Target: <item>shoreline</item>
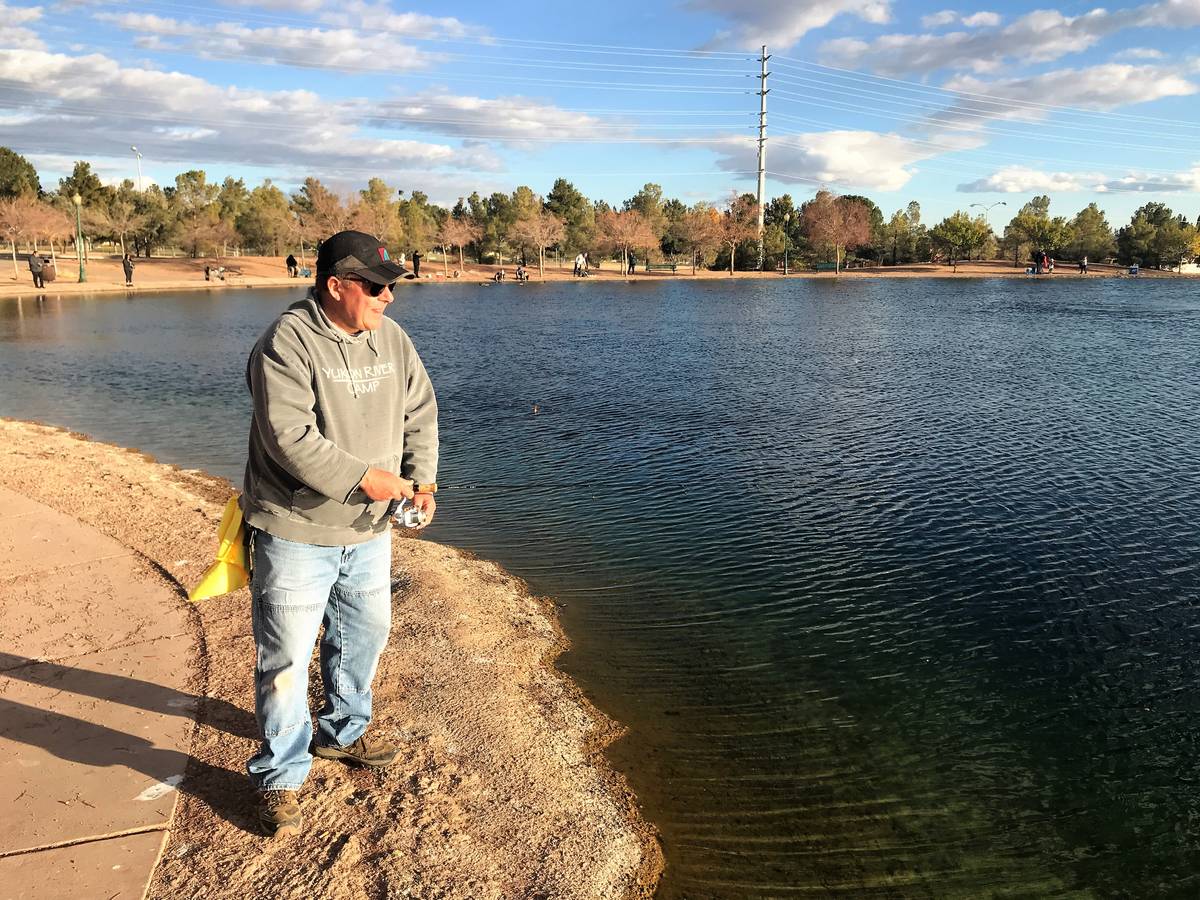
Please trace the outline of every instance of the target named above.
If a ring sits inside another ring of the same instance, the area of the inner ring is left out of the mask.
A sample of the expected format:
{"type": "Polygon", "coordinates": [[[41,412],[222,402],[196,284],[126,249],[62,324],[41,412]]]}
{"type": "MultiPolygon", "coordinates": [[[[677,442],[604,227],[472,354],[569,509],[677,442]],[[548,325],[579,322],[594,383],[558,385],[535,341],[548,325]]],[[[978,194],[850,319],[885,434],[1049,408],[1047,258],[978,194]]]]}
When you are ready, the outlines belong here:
{"type": "Polygon", "coordinates": [[[0,484],[109,534],[151,565],[185,609],[194,640],[194,688],[199,704],[188,771],[147,897],[203,896],[268,880],[281,896],[489,898],[543,894],[557,898],[650,898],[663,869],[662,851],[626,780],[608,764],[603,751],[625,731],[588,702],[581,689],[553,665],[569,644],[549,601],[494,563],[418,537],[398,536],[393,547],[393,628],[377,677],[375,726],[400,739],[405,747],[396,765],[379,773],[317,761],[303,793],[307,821],[302,854],[291,841],[270,842],[253,831],[253,808],[243,766],[254,745],[252,659],[247,589],[191,606],[183,597],[211,560],[221,509],[234,488],[222,478],[161,463],[137,450],[107,444],[56,426],[1,418],[0,484]]]}
{"type": "MultiPolygon", "coordinates": [[[[96,259],[87,264],[89,280],[80,284],[71,273],[72,263],[63,270],[62,277],[41,290],[34,288],[26,271],[17,276],[0,276],[0,298],[21,299],[76,294],[115,293],[129,296],[164,291],[283,287],[308,288],[311,279],[292,278],[278,274],[284,267],[281,259],[270,257],[246,257],[222,258],[230,270],[240,270],[225,280],[204,281],[203,268],[213,260],[169,257],[141,260],[135,270],[133,287],[126,287],[118,259],[96,259]]],[[[803,271],[734,272],[698,269],[694,276],[686,265],[676,274],[662,272],[625,275],[614,269],[594,269],[588,278],[574,278],[569,271],[547,268],[543,279],[532,269],[529,283],[637,283],[669,281],[812,279],[826,280],[871,278],[896,279],[925,278],[974,279],[988,278],[1087,279],[1103,278],[1196,279],[1200,276],[1145,269],[1137,276],[1129,276],[1125,267],[1094,264],[1086,276],[1065,265],[1057,274],[1033,276],[1005,261],[960,263],[957,272],[942,264],[916,264],[848,269],[840,273],[803,271]]],[[[440,265],[426,263],[423,276],[402,280],[396,294],[410,284],[493,284],[491,277],[500,266],[468,264],[459,277],[447,277],[440,265]]],[[[511,275],[514,267],[510,264],[503,267],[511,275]]]]}

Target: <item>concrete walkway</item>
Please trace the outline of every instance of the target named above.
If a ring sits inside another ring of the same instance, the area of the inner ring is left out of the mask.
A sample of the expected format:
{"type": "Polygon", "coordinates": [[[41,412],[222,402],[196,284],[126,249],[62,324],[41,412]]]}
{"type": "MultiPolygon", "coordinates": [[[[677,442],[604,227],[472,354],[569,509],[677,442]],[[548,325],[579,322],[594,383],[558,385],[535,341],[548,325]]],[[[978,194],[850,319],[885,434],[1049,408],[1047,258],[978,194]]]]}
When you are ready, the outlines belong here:
{"type": "Polygon", "coordinates": [[[0,701],[0,896],[0,900],[61,897],[142,898],[165,842],[187,761],[197,699],[188,689],[197,662],[185,602],[132,551],[83,523],[0,487],[0,701]]]}

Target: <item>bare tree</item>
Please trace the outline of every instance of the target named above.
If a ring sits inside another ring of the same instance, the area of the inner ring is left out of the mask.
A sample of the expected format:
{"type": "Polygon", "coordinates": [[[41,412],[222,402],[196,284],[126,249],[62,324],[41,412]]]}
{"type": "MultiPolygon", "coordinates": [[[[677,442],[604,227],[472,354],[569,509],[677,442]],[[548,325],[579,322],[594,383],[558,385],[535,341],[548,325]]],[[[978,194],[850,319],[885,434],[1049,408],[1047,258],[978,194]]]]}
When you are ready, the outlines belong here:
{"type": "Polygon", "coordinates": [[[730,257],[730,275],[734,275],[734,261],[737,246],[743,242],[757,237],[758,204],[744,196],[733,193],[727,202],[725,210],[718,219],[718,231],[721,245],[729,247],[730,257]]]}
{"type": "Polygon", "coordinates": [[[622,272],[628,272],[628,255],[631,250],[652,246],[658,243],[658,237],[640,212],[634,210],[618,211],[604,210],[597,218],[597,230],[602,244],[613,252],[620,251],[623,263],[622,272]]]}
{"type": "Polygon", "coordinates": [[[801,230],[812,244],[832,249],[834,255],[835,273],[840,272],[841,261],[844,250],[869,243],[871,239],[870,215],[868,209],[860,202],[838,196],[826,190],[819,190],[813,199],[801,206],[801,230]]]}
{"type": "Polygon", "coordinates": [[[524,249],[537,249],[539,262],[539,277],[544,279],[544,255],[545,247],[559,242],[565,237],[565,224],[562,219],[544,210],[540,210],[526,215],[516,221],[509,235],[510,240],[524,249]]]}
{"type": "Polygon", "coordinates": [[[459,250],[460,264],[460,270],[466,269],[463,258],[463,249],[466,245],[479,241],[484,231],[469,219],[449,216],[443,223],[438,233],[437,239],[443,247],[443,253],[447,247],[455,247],[459,250]]]}
{"type": "Polygon", "coordinates": [[[17,252],[16,245],[17,239],[33,231],[41,215],[40,204],[32,194],[25,194],[0,201],[0,232],[4,233],[10,243],[15,282],[20,278],[17,262],[17,252]]]}
{"type": "Polygon", "coordinates": [[[122,256],[126,253],[125,235],[138,231],[145,223],[146,218],[135,211],[133,204],[122,200],[117,200],[107,210],[99,208],[88,211],[88,223],[93,230],[117,236],[121,246],[122,256]]]}
{"type": "Polygon", "coordinates": [[[722,241],[720,229],[720,212],[705,203],[699,203],[684,214],[676,229],[680,240],[690,251],[692,260],[692,274],[696,275],[697,257],[720,246],[722,241]]]}
{"type": "Polygon", "coordinates": [[[33,229],[33,234],[45,240],[50,246],[52,260],[57,263],[55,241],[61,241],[65,243],[74,232],[74,223],[71,217],[64,211],[48,203],[41,203],[33,229]]]}

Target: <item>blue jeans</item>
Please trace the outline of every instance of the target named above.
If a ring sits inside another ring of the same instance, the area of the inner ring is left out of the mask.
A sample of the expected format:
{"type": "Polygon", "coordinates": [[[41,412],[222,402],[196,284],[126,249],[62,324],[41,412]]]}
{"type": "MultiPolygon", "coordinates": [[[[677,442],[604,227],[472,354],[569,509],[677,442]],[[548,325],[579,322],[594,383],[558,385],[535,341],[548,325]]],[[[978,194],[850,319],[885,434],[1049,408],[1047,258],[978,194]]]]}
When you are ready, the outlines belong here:
{"type": "Polygon", "coordinates": [[[298,790],[310,771],[313,730],[308,700],[308,668],[320,628],[325,627],[320,646],[320,664],[325,702],[317,717],[317,742],[328,745],[348,746],[364,733],[371,718],[371,686],[382,650],[386,647],[391,621],[390,586],[391,530],[364,543],[337,547],[325,547],[289,541],[255,529],[252,541],[252,616],[257,655],[255,674],[257,720],[263,743],[246,768],[255,787],[270,790],[298,790]]]}

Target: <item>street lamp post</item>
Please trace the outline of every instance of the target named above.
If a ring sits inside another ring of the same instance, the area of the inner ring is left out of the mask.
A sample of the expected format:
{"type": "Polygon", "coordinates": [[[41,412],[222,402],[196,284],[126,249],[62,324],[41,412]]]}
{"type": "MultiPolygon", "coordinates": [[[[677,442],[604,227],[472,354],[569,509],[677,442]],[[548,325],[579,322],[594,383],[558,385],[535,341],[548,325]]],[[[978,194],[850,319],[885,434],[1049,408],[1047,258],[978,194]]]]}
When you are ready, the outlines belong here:
{"type": "Polygon", "coordinates": [[[998,205],[1005,206],[1007,205],[1005,201],[997,201],[990,204],[985,204],[980,202],[969,204],[969,207],[979,207],[984,208],[985,212],[984,213],[985,220],[988,224],[989,230],[991,227],[988,219],[991,209],[998,205]]]}
{"type": "Polygon", "coordinates": [[[142,169],[141,165],[142,155],[136,146],[131,146],[131,150],[135,155],[137,164],[138,180],[138,191],[141,192],[142,188],[142,169]]]}
{"type": "Polygon", "coordinates": [[[997,201],[990,204],[985,204],[980,202],[969,204],[969,207],[980,207],[984,209],[984,213],[985,223],[989,229],[990,232],[995,233],[991,227],[989,219],[990,210],[996,206],[1005,206],[1007,205],[1005,201],[997,201]]]}
{"type": "Polygon", "coordinates": [[[76,209],[76,243],[77,257],[79,269],[78,282],[82,283],[86,282],[86,275],[83,257],[83,249],[81,223],[81,212],[82,198],[77,191],[72,197],[72,201],[76,209]]]}

